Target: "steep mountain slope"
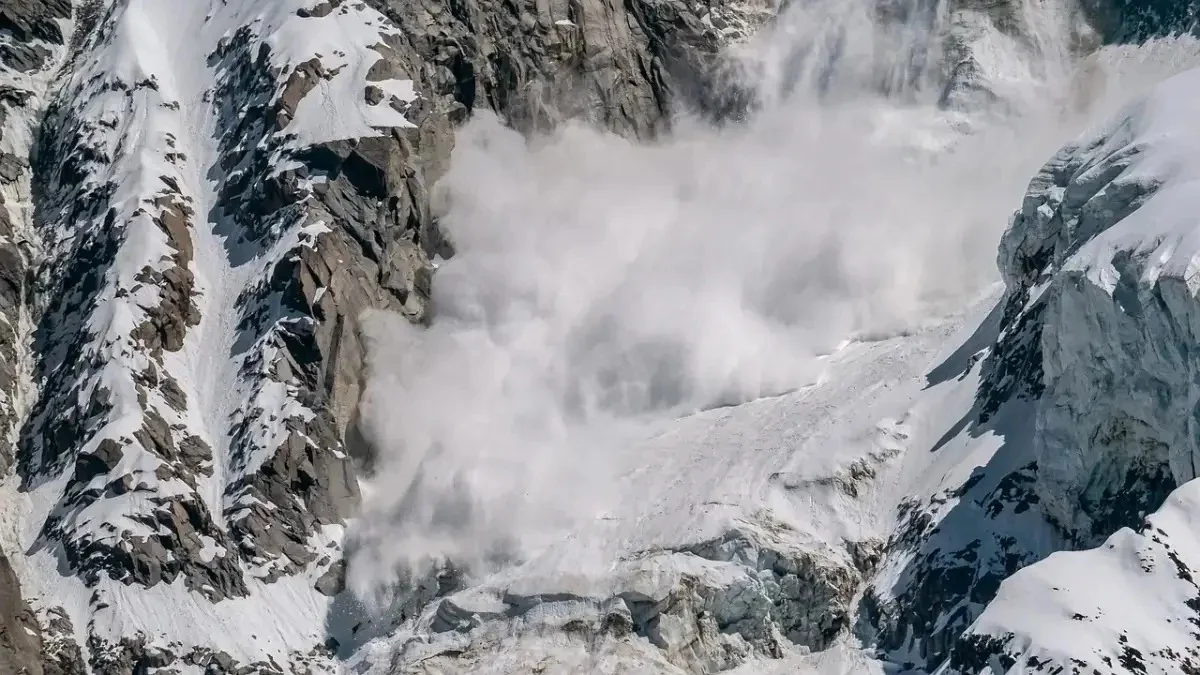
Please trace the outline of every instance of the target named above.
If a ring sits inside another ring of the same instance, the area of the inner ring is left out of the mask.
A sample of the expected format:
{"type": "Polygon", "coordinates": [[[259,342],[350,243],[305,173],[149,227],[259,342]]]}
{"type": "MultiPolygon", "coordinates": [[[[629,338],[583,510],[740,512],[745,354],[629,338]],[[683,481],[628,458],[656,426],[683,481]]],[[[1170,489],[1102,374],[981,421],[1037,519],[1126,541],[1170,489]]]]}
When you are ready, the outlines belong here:
{"type": "MultiPolygon", "coordinates": [[[[1069,146],[1035,180],[1001,247],[1004,296],[987,298],[968,314],[896,334],[873,332],[825,357],[814,379],[802,390],[656,425],[649,441],[620,440],[603,446],[617,486],[604,511],[563,527],[568,534],[489,574],[447,566],[399,592],[380,623],[358,637],[350,662],[371,672],[721,672],[980,672],[1005,643],[972,637],[1005,600],[1003,580],[1062,551],[1091,546],[1160,505],[1177,479],[1167,475],[1169,449],[1187,446],[1179,423],[1187,396],[1171,389],[1153,397],[1139,392],[1146,373],[1172,373],[1171,387],[1187,383],[1186,366],[1145,363],[1190,341],[1131,313],[1124,293],[1114,302],[1094,301],[1061,318],[1054,298],[1068,298],[1076,283],[1067,259],[1085,237],[1140,205],[1145,192],[1137,174],[1110,183],[1126,166],[1125,139],[1069,146]],[[1150,346],[1132,339],[1139,329],[1162,336],[1150,346]],[[1141,405],[1163,404],[1150,423],[1141,405]]],[[[1196,64],[1195,42],[1184,40],[1102,52],[1086,66],[1102,76],[1088,95],[1135,95],[1162,75],[1196,64]]],[[[445,485],[417,474],[410,489],[435,504],[463,502],[461,519],[422,521],[410,512],[384,511],[401,524],[387,531],[413,547],[432,545],[413,537],[402,521],[423,522],[435,552],[471,555],[453,539],[459,531],[476,535],[472,499],[487,505],[487,479],[477,484],[467,470],[461,483],[445,485]]],[[[465,341],[472,328],[509,331],[505,322],[472,324],[471,304],[459,297],[490,291],[461,286],[462,265],[487,265],[488,257],[465,248],[442,269],[453,290],[438,298],[467,330],[425,334],[489,349],[488,341],[465,341]]],[[[426,456],[421,469],[442,476],[460,469],[456,435],[430,435],[443,446],[426,456]]],[[[433,394],[415,364],[404,364],[388,390],[433,394]]],[[[1186,165],[1188,146],[1150,134],[1164,149],[1156,161],[1173,170],[1186,165]]],[[[1011,657],[996,663],[1054,669],[1069,664],[1011,657]]],[[[461,414],[491,430],[468,396],[460,396],[461,414]]],[[[1186,97],[1190,80],[1173,80],[1161,89],[1186,97]]],[[[543,303],[513,311],[535,325],[543,303]]],[[[1001,614],[1027,635],[1021,608],[1001,614]]],[[[1190,642],[1174,642],[1164,658],[1176,662],[1190,642]]],[[[479,314],[503,316],[513,309],[496,301],[479,314]]],[[[525,378],[500,379],[513,399],[525,378]]],[[[535,296],[540,290],[519,276],[513,287],[535,296]]],[[[495,447],[508,443],[501,425],[488,438],[495,447]]],[[[535,505],[541,497],[535,486],[518,483],[535,505]]],[[[565,273],[559,281],[569,295],[580,290],[565,273]]],[[[527,157],[502,153],[518,172],[527,157]]],[[[854,213],[844,208],[843,230],[853,230],[854,213]]],[[[510,209],[511,198],[494,200],[491,210],[510,209]]],[[[525,368],[524,352],[505,352],[525,368]]],[[[656,283],[671,283],[672,276],[646,276],[656,283]]],[[[542,457],[531,443],[522,457],[542,457]]],[[[587,242],[605,252],[603,236],[587,242]]],[[[484,219],[486,207],[464,211],[484,219]]],[[[569,317],[586,326],[586,311],[569,317]]],[[[529,227],[543,215],[530,208],[529,227]]],[[[491,453],[466,456],[490,463],[491,453]]],[[[972,148],[959,137],[956,153],[972,148]]],[[[1111,240],[1103,255],[1121,251],[1111,240]]],[[[721,247],[736,257],[736,242],[721,247]]]]}
{"type": "Polygon", "coordinates": [[[574,83],[586,72],[612,109],[601,120],[621,130],[650,134],[670,106],[672,49],[692,60],[690,78],[727,38],[681,6],[624,34],[602,28],[624,22],[624,9],[601,3],[543,8],[539,15],[492,7],[393,6],[334,2],[64,2],[6,2],[3,10],[5,87],[5,253],[4,414],[12,449],[4,461],[18,475],[6,491],[7,549],[26,553],[15,565],[50,634],[45,649],[24,639],[29,614],[5,576],[6,613],[16,663],[37,672],[38,651],[65,653],[63,669],[117,673],[167,666],[293,672],[325,647],[325,610],[338,587],[340,524],[355,511],[359,491],[350,458],[363,359],[356,321],[364,309],[393,309],[419,322],[426,320],[431,256],[446,246],[430,214],[425,182],[436,177],[451,148],[450,125],[482,100],[516,119],[529,109],[527,67],[574,83]],[[640,69],[650,78],[624,93],[617,69],[640,69]],[[653,44],[647,36],[675,20],[689,27],[653,44]]]}
{"type": "MultiPolygon", "coordinates": [[[[865,323],[835,348],[759,368],[750,387],[702,389],[699,406],[658,379],[617,390],[648,361],[687,352],[571,351],[569,410],[587,418],[592,382],[621,401],[670,399],[628,416],[601,400],[603,435],[551,428],[542,440],[595,452],[566,474],[523,435],[544,420],[519,405],[548,392],[541,369],[494,382],[494,342],[460,340],[473,319],[457,290],[511,294],[490,309],[526,318],[519,255],[475,278],[478,236],[500,237],[555,258],[556,292],[579,292],[578,276],[616,285],[599,305],[565,315],[533,344],[558,348],[558,337],[621,343],[621,308],[644,292],[583,263],[641,240],[596,229],[588,247],[561,249],[520,199],[539,190],[470,185],[478,155],[526,145],[494,120],[529,134],[579,119],[644,145],[597,136],[595,143],[695,158],[667,184],[684,200],[736,191],[694,167],[715,147],[736,174],[762,170],[737,144],[770,144],[772,125],[816,122],[805,142],[848,128],[920,178],[1019,137],[1058,139],[1027,112],[1088,106],[1194,62],[1192,42],[1149,54],[1146,77],[1125,78],[1103,58],[1070,75],[1098,41],[1167,31],[1183,18],[1116,3],[808,2],[779,16],[771,3],[674,0],[464,0],[0,0],[0,434],[0,551],[0,673],[609,672],[881,672],[898,668],[965,672],[1121,662],[1182,668],[1196,641],[1182,629],[1192,598],[1187,538],[1191,408],[1187,208],[1190,135],[1183,134],[1194,74],[1170,82],[1115,126],[1065,148],[1036,178],[1000,249],[1005,291],[898,328],[865,323]],[[1079,592],[1054,601],[1044,587],[1072,588],[1069,556],[1096,557],[1095,569],[1154,590],[1156,627],[1108,622],[1076,639],[1079,592]],[[511,479],[490,505],[528,500],[471,521],[477,507],[461,505],[455,449],[392,448],[389,424],[430,436],[468,426],[479,444],[521,449],[519,469],[484,462],[472,471],[511,479]],[[465,555],[405,568],[427,541],[466,534],[465,555]],[[570,508],[529,489],[538,479],[561,480],[570,508]],[[430,382],[459,394],[451,411],[430,411],[430,382]],[[415,489],[394,480],[406,461],[433,477],[415,489]],[[521,235],[490,227],[489,214],[526,226],[521,235]],[[460,125],[473,116],[462,150],[450,162],[460,125]],[[436,204],[432,184],[445,177],[449,204],[436,204]],[[1132,581],[1130,556],[1154,571],[1132,581]],[[1032,598],[1040,623],[1024,624],[1032,598]],[[729,51],[761,31],[752,48],[729,51]]],[[[720,202],[743,241],[665,242],[680,255],[644,258],[686,271],[681,288],[732,270],[704,262],[794,241],[720,202]]],[[[649,206],[598,186],[581,228],[649,206]]],[[[826,306],[788,303],[763,320],[818,323],[826,306]]],[[[844,229],[889,211],[830,210],[844,229]]],[[[869,153],[836,167],[877,170],[869,153]]],[[[999,172],[999,161],[957,172],[969,177],[999,172]]],[[[743,283],[741,305],[770,304],[743,283]]],[[[840,272],[828,293],[863,280],[840,272]]],[[[542,367],[537,349],[512,363],[542,367]]]]}
{"type": "Polygon", "coordinates": [[[1041,333],[1039,348],[1011,356],[1037,388],[1037,433],[1032,444],[1039,468],[1032,488],[1045,514],[1075,547],[1101,546],[1085,551],[1059,554],[1012,577],[970,631],[952,664],[969,673],[988,665],[992,672],[1040,672],[1062,667],[1076,671],[1191,672],[1197,668],[1193,538],[1195,457],[1193,365],[1191,361],[1195,224],[1196,137],[1191,127],[1198,103],[1189,93],[1199,80],[1195,70],[1164,83],[1111,124],[1065,148],[1032,183],[1024,205],[1003,241],[1001,259],[1008,276],[1013,333],[1041,333]]]}

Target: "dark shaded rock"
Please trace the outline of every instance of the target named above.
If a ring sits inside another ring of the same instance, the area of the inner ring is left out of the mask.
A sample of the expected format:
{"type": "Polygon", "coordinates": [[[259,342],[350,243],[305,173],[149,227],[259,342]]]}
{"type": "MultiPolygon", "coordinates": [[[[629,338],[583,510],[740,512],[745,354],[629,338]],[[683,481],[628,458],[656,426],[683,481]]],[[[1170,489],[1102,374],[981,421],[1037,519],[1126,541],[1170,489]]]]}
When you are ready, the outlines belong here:
{"type": "Polygon", "coordinates": [[[71,18],[71,0],[21,0],[17,2],[5,2],[0,5],[0,29],[11,31],[16,39],[25,42],[37,39],[60,45],[64,43],[64,36],[57,20],[71,18]]]}
{"type": "Polygon", "coordinates": [[[326,16],[342,4],[342,0],[322,0],[310,8],[302,8],[297,11],[297,15],[306,18],[318,18],[326,16]]]}
{"type": "MultiPolygon", "coordinates": [[[[770,616],[784,637],[791,642],[815,650],[824,649],[850,628],[852,601],[868,571],[855,570],[804,551],[777,550],[770,543],[738,531],[731,531],[725,537],[686,548],[686,552],[710,560],[722,562],[737,562],[757,571],[762,587],[759,591],[771,609],[770,616]]],[[[718,615],[715,622],[723,632],[741,632],[763,653],[772,654],[780,650],[770,644],[775,638],[760,627],[738,626],[718,615]]],[[[737,591],[724,591],[732,597],[737,591]]],[[[863,543],[859,548],[873,547],[863,543]]]]}
{"type": "Polygon", "coordinates": [[[1151,38],[1180,33],[1195,32],[1200,21],[1200,4],[1194,0],[1083,0],[1082,5],[1097,26],[1107,43],[1139,43],[1151,38]]]}
{"type": "Polygon", "coordinates": [[[344,561],[339,560],[333,563],[329,568],[315,583],[315,588],[324,595],[332,597],[343,591],[345,587],[345,583],[346,567],[344,561]]]}
{"type": "Polygon", "coordinates": [[[699,9],[679,0],[638,0],[628,3],[599,0],[547,3],[468,0],[448,9],[435,1],[370,0],[370,4],[404,28],[402,37],[377,47],[383,58],[375,68],[407,73],[416,80],[422,95],[445,109],[445,101],[453,100],[469,111],[478,107],[494,110],[519,130],[545,130],[568,118],[582,118],[627,136],[653,137],[668,124],[666,113],[676,106],[691,107],[717,120],[740,116],[751,99],[724,79],[718,52],[730,38],[700,20],[701,11],[743,22],[748,32],[767,17],[718,1],[699,9]]]}
{"type": "Polygon", "coordinates": [[[46,65],[50,52],[40,45],[17,42],[0,45],[0,62],[15,70],[23,72],[31,72],[39,70],[46,65]]]}
{"type": "Polygon", "coordinates": [[[968,673],[981,672],[990,666],[999,666],[1001,672],[1006,672],[1017,664],[1017,660],[1006,651],[1008,641],[1013,636],[998,637],[979,635],[972,635],[965,639],[961,640],[956,643],[950,655],[949,666],[959,672],[968,673]]]}
{"type": "Polygon", "coordinates": [[[901,654],[932,670],[944,662],[960,636],[998,592],[1002,580],[1057,549],[1057,540],[1041,511],[1029,507],[1038,501],[1033,489],[1038,465],[1031,462],[1014,471],[1008,469],[1015,455],[1028,457],[1030,447],[1018,443],[1003,446],[989,466],[981,467],[961,487],[921,500],[905,501],[899,510],[897,527],[884,549],[892,560],[905,562],[899,570],[885,570],[859,601],[856,634],[883,654],[901,654]]]}
{"type": "Polygon", "coordinates": [[[160,290],[160,304],[148,309],[147,321],[134,330],[133,336],[151,350],[162,349],[173,352],[181,350],[187,328],[198,324],[200,320],[199,311],[194,302],[194,279],[189,267],[194,255],[190,232],[193,211],[178,194],[167,192],[155,198],[154,205],[159,211],[153,222],[167,235],[168,243],[176,252],[172,257],[174,265],[161,272],[145,268],[138,278],[140,282],[157,286],[160,290]]]}
{"type": "Polygon", "coordinates": [[[89,675],[80,645],[75,641],[75,630],[65,610],[60,607],[54,607],[46,611],[42,634],[43,642],[43,675],[89,675]]]}
{"type": "Polygon", "coordinates": [[[296,66],[285,83],[282,92],[276,101],[273,108],[273,115],[276,125],[281,129],[286,128],[294,117],[301,100],[322,80],[330,78],[333,74],[326,72],[320,60],[315,57],[296,66]]]}
{"type": "Polygon", "coordinates": [[[28,171],[29,165],[27,161],[9,153],[0,153],[0,180],[6,183],[10,183],[14,182],[28,171]]]}
{"type": "Polygon", "coordinates": [[[0,551],[0,675],[41,675],[44,671],[42,665],[42,648],[41,629],[31,610],[22,597],[19,582],[7,558],[0,551]]]}
{"type": "Polygon", "coordinates": [[[169,650],[149,646],[147,637],[139,633],[133,636],[124,637],[116,644],[105,641],[94,636],[90,637],[88,644],[90,655],[89,663],[94,672],[112,673],[114,675],[138,675],[171,665],[177,660],[177,656],[169,650]]]}

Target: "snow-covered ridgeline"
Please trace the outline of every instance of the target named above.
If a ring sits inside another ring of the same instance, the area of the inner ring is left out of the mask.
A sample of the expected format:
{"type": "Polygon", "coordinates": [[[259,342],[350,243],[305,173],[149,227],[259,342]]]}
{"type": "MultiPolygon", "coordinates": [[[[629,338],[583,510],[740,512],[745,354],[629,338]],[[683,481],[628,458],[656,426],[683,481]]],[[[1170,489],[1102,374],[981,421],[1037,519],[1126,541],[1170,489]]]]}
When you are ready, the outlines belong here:
{"type": "MultiPolygon", "coordinates": [[[[357,322],[365,309],[393,309],[418,323],[427,320],[432,254],[442,246],[421,174],[445,169],[451,118],[484,101],[520,129],[553,122],[583,101],[584,117],[636,135],[658,129],[674,77],[694,76],[727,36],[750,29],[755,7],[649,2],[613,3],[475,3],[447,13],[424,1],[115,0],[78,6],[73,54],[39,135],[37,227],[21,225],[32,190],[20,162],[31,142],[19,133],[0,142],[0,189],[16,227],[0,245],[1,301],[23,295],[22,237],[40,254],[33,327],[38,398],[20,441],[23,495],[6,486],[5,549],[29,552],[16,564],[43,619],[64,616],[97,673],[159,668],[294,672],[329,668],[325,637],[339,639],[358,669],[494,667],[516,673],[550,667],[670,672],[757,668],[805,649],[839,651],[866,642],[855,673],[874,667],[866,656],[936,668],[1008,575],[1056,550],[1098,541],[1116,525],[1130,523],[1189,473],[1187,441],[1154,420],[1188,417],[1181,362],[1154,334],[1180,330],[1144,307],[1183,302],[1184,291],[1172,287],[1122,239],[1099,267],[1040,267],[1051,249],[1066,256],[1111,204],[1131,207],[1163,179],[1104,182],[1143,152],[1118,139],[1071,148],[1035,182],[1032,212],[1019,217],[1004,254],[1010,288],[1003,308],[952,340],[956,320],[894,333],[869,330],[814,365],[816,376],[802,391],[657,424],[652,440],[624,442],[603,458],[622,485],[614,507],[520,565],[460,590],[454,573],[435,578],[378,623],[361,625],[349,594],[338,598],[341,527],[359,499],[348,455],[366,449],[354,441],[364,358],[357,322]],[[1162,379],[1147,396],[1134,378],[1094,381],[1131,343],[1163,360],[1129,366],[1162,379]],[[1131,294],[1129,279],[1146,277],[1163,293],[1131,294]],[[1088,321],[1099,347],[1067,330],[1088,321]],[[1076,274],[1091,295],[1063,291],[1076,274]],[[1053,435],[1027,423],[1033,410],[1053,435]]],[[[952,130],[981,106],[1010,113],[1066,86],[1065,71],[1089,33],[1070,3],[888,3],[863,2],[806,4],[835,12],[835,27],[815,22],[798,42],[810,69],[797,88],[819,115],[832,71],[848,99],[886,108],[877,136],[901,141],[864,159],[929,158],[978,149],[952,130]]],[[[17,129],[30,125],[61,51],[48,22],[29,30],[8,15],[0,59],[44,69],[3,101],[17,129]]],[[[858,171],[850,198],[830,199],[831,221],[845,231],[845,202],[890,192],[858,171]]],[[[491,216],[498,202],[467,172],[456,179],[491,216]]],[[[452,428],[477,400],[463,395],[437,413],[452,428]]],[[[940,223],[959,221],[920,205],[891,209],[940,223]]],[[[526,241],[543,247],[553,241],[516,217],[526,241]]],[[[814,157],[815,135],[778,166],[814,157]]],[[[967,642],[962,653],[996,655],[996,642],[967,642]]],[[[751,236],[741,204],[722,212],[751,236]]],[[[404,427],[425,407],[389,411],[404,427]]],[[[1082,104],[1095,97],[1094,77],[1080,83],[1082,104]]],[[[502,257],[502,273],[525,253],[515,246],[502,257]]],[[[749,160],[744,176],[754,180],[764,164],[749,160]]],[[[384,583],[392,587],[396,568],[384,559],[384,583]]],[[[716,237],[719,260],[733,241],[716,237]]]]}
{"type": "MultiPolygon", "coordinates": [[[[888,659],[936,668],[953,651],[957,665],[972,673],[977,656],[997,653],[996,643],[956,637],[982,613],[1006,577],[1056,551],[1096,545],[1122,526],[1136,526],[1188,473],[1177,474],[1175,452],[1187,453],[1190,416],[1183,411],[1191,401],[1182,297],[1169,289],[1186,276],[1188,225],[1171,213],[1167,195],[1162,212],[1150,207],[1161,182],[1187,184],[1192,133],[1171,130],[1175,120],[1187,118],[1191,71],[1154,88],[1149,100],[1121,110],[1113,122],[1090,130],[1060,151],[1034,179],[1001,244],[999,265],[1007,286],[1005,297],[964,348],[981,379],[973,408],[933,447],[937,454],[963,456],[959,445],[995,437],[999,442],[961,486],[955,483],[904,508],[880,576],[871,586],[865,611],[871,628],[864,634],[888,659]],[[1131,275],[1129,259],[1143,260],[1131,275]]],[[[1103,112],[1115,97],[1137,96],[1165,76],[1198,63],[1196,41],[1182,37],[1133,48],[1105,49],[1089,58],[1083,72],[1103,112]]]]}
{"type": "Polygon", "coordinates": [[[1108,123],[1067,146],[1037,175],[1001,246],[1000,262],[1008,283],[1011,318],[1004,330],[1031,346],[1009,355],[1035,387],[1037,426],[1031,445],[1038,469],[1033,488],[1046,515],[1075,547],[1099,546],[1089,551],[1056,554],[1007,580],[957,650],[949,672],[1042,672],[1058,667],[1125,669],[1135,672],[1186,672],[1199,664],[1194,634],[1197,588],[1192,578],[1199,568],[1194,551],[1196,432],[1195,342],[1200,311],[1195,280],[1200,232],[1196,215],[1199,140],[1193,125],[1200,108],[1195,93],[1200,71],[1192,70],[1170,79],[1108,123]]]}
{"type": "Polygon", "coordinates": [[[322,207],[317,194],[341,185],[341,203],[384,210],[392,185],[366,196],[342,178],[341,163],[366,137],[386,159],[402,146],[393,129],[411,128],[401,111],[415,95],[408,81],[372,72],[387,36],[383,16],[367,8],[297,2],[171,2],[128,0],[82,6],[71,67],[49,105],[38,150],[40,269],[38,273],[35,377],[40,390],[21,440],[18,466],[28,515],[19,545],[38,562],[22,566],[28,592],[40,607],[65,606],[95,668],[115,668],[132,653],[122,638],[137,634],[180,657],[192,646],[224,650],[240,663],[287,659],[321,644],[327,599],[313,588],[314,578],[336,558],[337,527],[356,503],[357,487],[331,417],[333,356],[315,334],[321,324],[354,337],[353,321],[364,307],[390,305],[373,278],[357,281],[361,256],[343,231],[348,215],[322,207]],[[265,637],[259,602],[215,602],[254,594],[293,599],[279,606],[295,616],[265,621],[274,637],[265,637]],[[308,571],[277,592],[251,580],[308,571]],[[368,79],[391,99],[375,106],[363,95],[368,79]],[[149,606],[191,608],[169,621],[149,606]],[[53,570],[64,565],[81,579],[64,582],[53,570]],[[349,277],[355,285],[343,290],[336,281],[349,277]]]}
{"type": "Polygon", "coordinates": [[[99,9],[95,27],[83,37],[76,67],[60,91],[47,118],[40,157],[44,164],[39,222],[47,263],[41,271],[41,297],[46,299],[37,334],[40,397],[22,448],[22,475],[27,488],[41,490],[51,505],[40,538],[61,544],[70,563],[95,582],[103,570],[121,580],[170,581],[182,572],[196,591],[206,586],[239,595],[236,560],[220,554],[199,569],[188,558],[167,556],[167,550],[202,546],[200,536],[225,544],[221,529],[197,492],[197,481],[211,473],[214,460],[206,433],[192,424],[195,407],[187,369],[167,355],[181,350],[187,330],[201,319],[195,300],[193,234],[197,213],[203,213],[188,163],[197,159],[180,100],[188,85],[167,59],[166,36],[136,4],[117,3],[99,9]],[[188,532],[175,532],[175,521],[191,522],[188,532]],[[136,573],[135,558],[145,559],[136,573]]]}

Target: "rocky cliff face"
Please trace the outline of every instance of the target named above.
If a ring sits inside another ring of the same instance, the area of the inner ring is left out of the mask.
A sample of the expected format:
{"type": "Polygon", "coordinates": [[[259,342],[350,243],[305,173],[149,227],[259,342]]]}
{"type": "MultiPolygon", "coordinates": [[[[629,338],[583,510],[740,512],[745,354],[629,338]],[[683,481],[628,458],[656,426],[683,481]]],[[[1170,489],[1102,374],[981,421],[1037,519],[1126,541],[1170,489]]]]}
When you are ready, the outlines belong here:
{"type": "Polygon", "coordinates": [[[1066,145],[1034,178],[1000,245],[999,264],[1007,290],[964,348],[974,349],[979,379],[972,406],[957,428],[972,437],[999,436],[1004,442],[963,484],[905,508],[884,563],[894,571],[873,582],[865,599],[866,636],[893,659],[945,673],[1101,672],[1189,672],[1196,667],[1194,624],[1193,540],[1175,534],[1191,522],[1194,468],[1192,331],[1194,246],[1195,137],[1185,121],[1195,115],[1195,70],[1169,80],[1103,126],[1066,145]]]}
{"type": "Polygon", "coordinates": [[[1033,470],[1025,492],[1070,549],[1093,549],[1057,555],[1012,577],[955,648],[947,672],[1051,672],[1055,669],[1184,672],[1197,668],[1194,625],[1194,539],[1185,535],[1194,513],[1195,443],[1191,348],[1195,306],[1194,263],[1195,136],[1186,121],[1196,114],[1196,100],[1186,93],[1197,83],[1195,70],[1162,84],[1151,96],[1127,109],[1114,123],[1065,147],[1035,178],[1001,245],[1000,264],[1006,275],[1009,316],[995,354],[1016,395],[1034,400],[1033,470]],[[1144,593],[1156,608],[1139,607],[1133,598],[1144,593]]]}
{"type": "MultiPolygon", "coordinates": [[[[737,114],[747,101],[736,96],[732,82],[723,81],[719,60],[723,47],[748,36],[770,16],[771,3],[613,2],[609,0],[500,3],[482,0],[461,3],[373,1],[369,3],[404,30],[389,46],[394,68],[414,79],[432,104],[440,102],[459,119],[476,108],[495,111],[516,128],[526,130],[549,129],[565,119],[583,119],[626,136],[650,137],[667,126],[669,112],[687,107],[718,117],[737,114]]],[[[444,142],[427,153],[430,163],[445,162],[449,146],[444,142]]]]}
{"type": "MultiPolygon", "coordinates": [[[[685,109],[718,123],[738,123],[758,102],[723,55],[774,17],[772,4],[718,0],[191,0],[0,0],[0,468],[6,476],[0,503],[0,673],[292,673],[333,671],[339,658],[371,672],[468,672],[490,665],[512,673],[603,665],[628,672],[718,672],[803,651],[834,652],[856,634],[880,662],[975,672],[1037,651],[994,617],[1012,593],[1001,581],[1059,549],[1095,546],[1123,526],[1139,527],[1189,584],[1164,533],[1140,521],[1194,476],[1189,269],[1183,253],[1190,230],[1157,230],[1133,217],[1188,186],[1178,172],[1192,146],[1161,147],[1123,126],[1065,149],[1038,175],[1001,248],[1007,290],[999,309],[927,379],[913,363],[933,355],[945,336],[935,331],[838,362],[848,385],[788,399],[803,407],[882,409],[900,399],[873,393],[879,380],[916,402],[950,389],[970,401],[957,427],[919,448],[939,452],[929,465],[896,459],[924,441],[895,420],[870,431],[869,451],[834,467],[757,466],[768,503],[692,540],[639,548],[613,565],[602,585],[508,577],[466,586],[454,569],[425,580],[400,608],[367,621],[343,586],[342,535],[373,457],[357,420],[367,361],[358,323],[369,310],[391,310],[422,326],[437,318],[430,300],[437,260],[455,251],[430,202],[431,188],[448,167],[457,125],[482,110],[529,134],[578,118],[630,138],[649,140],[668,131],[672,114],[685,109]],[[830,503],[836,535],[778,520],[768,507],[830,503]],[[882,486],[927,469],[950,477],[894,506],[882,486]],[[1008,442],[982,449],[989,434],[1008,442]]],[[[1114,2],[1032,15],[1011,3],[871,4],[883,20],[938,28],[912,51],[943,109],[973,110],[1007,100],[1008,64],[987,60],[999,53],[1033,54],[1064,44],[1081,54],[1099,42],[1171,31],[1191,16],[1172,6],[1146,10],[1114,2]],[[1065,43],[1038,39],[1041,28],[1071,35],[1065,43]]],[[[836,434],[811,432],[825,444],[854,445],[836,434]]]]}
{"type": "MultiPolygon", "coordinates": [[[[71,620],[60,639],[85,647],[70,668],[112,673],[190,666],[289,672],[324,642],[321,608],[337,590],[338,531],[359,501],[354,460],[370,459],[354,427],[364,368],[358,323],[363,311],[385,309],[428,322],[432,258],[452,253],[430,210],[428,188],[448,162],[455,126],[476,109],[489,109],[530,131],[579,115],[626,135],[650,136],[662,129],[673,106],[696,104],[719,115],[738,106],[717,101],[717,54],[766,18],[766,7],[672,3],[451,3],[44,1],[0,5],[4,72],[3,183],[0,414],[8,449],[0,463],[20,478],[16,500],[26,504],[23,571],[47,629],[71,620]],[[219,622],[265,592],[304,598],[308,619],[263,644],[250,628],[230,646],[197,634],[168,648],[157,638],[173,633],[161,616],[130,616],[130,605],[161,590],[219,622]],[[54,568],[79,590],[55,588],[54,568]]],[[[6,565],[1,576],[6,662],[39,673],[63,650],[45,641],[6,565]]]]}

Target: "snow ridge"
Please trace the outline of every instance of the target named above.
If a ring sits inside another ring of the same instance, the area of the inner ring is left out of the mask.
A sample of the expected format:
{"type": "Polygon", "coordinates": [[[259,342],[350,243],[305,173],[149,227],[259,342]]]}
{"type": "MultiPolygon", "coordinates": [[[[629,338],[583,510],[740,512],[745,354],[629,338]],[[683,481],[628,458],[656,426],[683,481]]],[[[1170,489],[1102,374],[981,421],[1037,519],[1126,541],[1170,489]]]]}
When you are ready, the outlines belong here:
{"type": "Polygon", "coordinates": [[[1190,70],[1164,82],[1113,120],[1065,147],[1035,179],[1002,244],[1000,259],[1008,280],[1010,301],[1017,301],[1014,330],[1040,333],[1036,348],[1022,351],[1038,383],[1035,433],[1029,444],[1038,468],[1030,492],[1064,540],[1063,548],[1098,548],[1055,554],[1004,581],[996,598],[966,633],[943,672],[1025,673],[1030,672],[1189,672],[1200,666],[1193,624],[1197,623],[1195,537],[1190,535],[1195,517],[1195,360],[1188,345],[1195,344],[1197,229],[1195,217],[1197,137],[1193,128],[1200,71],[1190,70]]]}
{"type": "MultiPolygon", "coordinates": [[[[368,8],[299,2],[116,0],[79,7],[81,24],[67,71],[47,109],[37,152],[39,266],[33,347],[38,393],[21,438],[17,460],[28,525],[20,543],[36,561],[23,569],[26,592],[43,608],[63,606],[93,669],[107,673],[152,652],[169,662],[185,657],[200,664],[217,657],[285,673],[284,664],[320,648],[329,601],[313,584],[337,556],[341,524],[357,502],[357,485],[329,410],[331,398],[322,373],[311,373],[319,299],[326,300],[328,315],[359,313],[336,305],[342,292],[314,279],[302,259],[318,251],[353,264],[357,258],[321,244],[344,215],[331,213],[315,196],[340,174],[340,166],[309,167],[331,143],[348,147],[414,127],[401,112],[416,96],[408,80],[373,74],[389,31],[382,16],[368,8]],[[362,95],[368,75],[393,105],[373,106],[362,95]],[[51,571],[64,566],[79,577],[65,583],[51,571]],[[162,613],[174,605],[183,613],[170,619],[162,613]]],[[[348,189],[342,200],[356,205],[364,197],[348,189]]]]}
{"type": "MultiPolygon", "coordinates": [[[[0,6],[0,105],[6,116],[0,154],[0,431],[15,438],[15,479],[3,485],[1,538],[41,624],[41,652],[68,672],[486,672],[1026,672],[1058,668],[1171,672],[1196,667],[1197,544],[1194,540],[1195,370],[1193,167],[1196,74],[1177,77],[1110,124],[1067,146],[1037,175],[1000,248],[1005,295],[987,294],[968,310],[894,331],[866,330],[811,361],[813,377],[798,389],[680,417],[617,425],[605,460],[622,497],[572,531],[481,571],[447,563],[414,578],[386,568],[390,604],[371,614],[346,586],[343,548],[370,550],[370,526],[342,541],[361,500],[355,469],[380,459],[358,412],[369,361],[360,323],[375,309],[397,314],[405,335],[430,335],[433,257],[453,253],[431,211],[427,182],[445,172],[455,124],[485,105],[523,131],[576,115],[637,137],[654,135],[676,92],[722,120],[750,110],[741,87],[724,93],[704,69],[769,14],[757,3],[470,3],[447,10],[439,2],[372,0],[29,0],[40,16],[0,6]],[[1122,586],[1145,592],[1140,617],[1122,586]]],[[[970,151],[971,133],[1053,93],[1082,109],[1104,97],[1104,61],[1076,80],[1063,71],[1096,36],[1073,2],[929,5],[812,3],[806,21],[828,10],[835,21],[777,25],[805,30],[804,59],[772,52],[763,95],[868,98],[863,117],[892,142],[899,124],[907,168],[970,151]]]]}

